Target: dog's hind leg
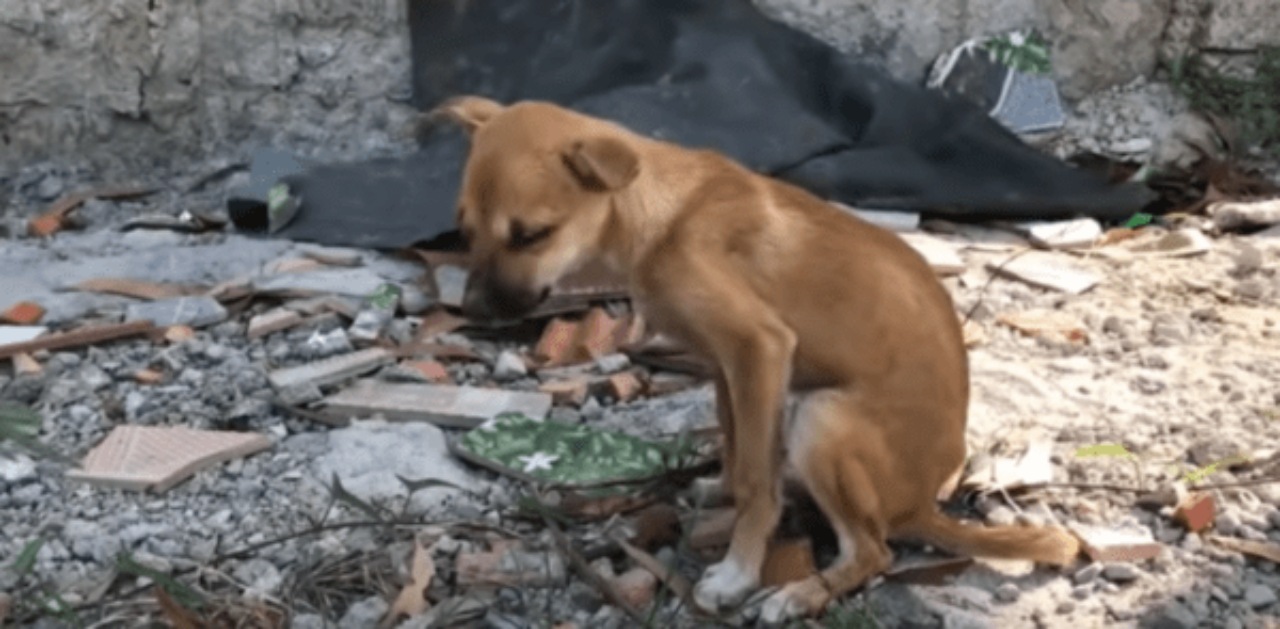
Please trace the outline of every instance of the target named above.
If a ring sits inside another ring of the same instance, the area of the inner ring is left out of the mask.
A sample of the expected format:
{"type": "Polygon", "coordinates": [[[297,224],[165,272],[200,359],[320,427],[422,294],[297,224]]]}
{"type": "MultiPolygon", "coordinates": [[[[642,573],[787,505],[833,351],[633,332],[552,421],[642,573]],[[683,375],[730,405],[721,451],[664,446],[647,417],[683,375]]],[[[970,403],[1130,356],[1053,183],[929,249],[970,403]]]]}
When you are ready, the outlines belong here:
{"type": "Polygon", "coordinates": [[[837,534],[840,550],[838,558],[826,569],[805,579],[790,583],[765,600],[760,619],[771,624],[818,614],[833,600],[856,588],[891,565],[892,554],[886,543],[887,531],[876,486],[861,454],[869,448],[875,448],[877,429],[868,423],[858,421],[853,405],[839,390],[811,393],[798,407],[794,425],[789,429],[787,443],[789,461],[837,534]]]}

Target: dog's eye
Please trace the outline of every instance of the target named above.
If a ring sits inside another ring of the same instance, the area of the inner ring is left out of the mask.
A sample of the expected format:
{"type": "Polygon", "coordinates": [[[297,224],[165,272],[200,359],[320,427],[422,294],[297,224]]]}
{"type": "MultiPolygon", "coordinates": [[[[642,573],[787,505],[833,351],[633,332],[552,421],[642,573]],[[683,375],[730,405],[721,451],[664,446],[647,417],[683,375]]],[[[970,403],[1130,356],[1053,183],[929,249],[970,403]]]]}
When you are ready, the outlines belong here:
{"type": "Polygon", "coordinates": [[[519,249],[526,248],[543,240],[550,236],[554,229],[552,226],[529,228],[520,223],[512,223],[510,230],[510,246],[514,249],[519,249]]]}

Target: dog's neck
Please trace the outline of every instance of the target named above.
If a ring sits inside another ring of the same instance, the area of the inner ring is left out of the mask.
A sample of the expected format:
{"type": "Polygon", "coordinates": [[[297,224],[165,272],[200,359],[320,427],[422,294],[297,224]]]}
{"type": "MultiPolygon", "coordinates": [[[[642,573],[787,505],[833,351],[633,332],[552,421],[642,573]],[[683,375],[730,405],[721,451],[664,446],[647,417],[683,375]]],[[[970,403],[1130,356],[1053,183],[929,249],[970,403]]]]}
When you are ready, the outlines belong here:
{"type": "Polygon", "coordinates": [[[684,201],[692,191],[685,183],[697,180],[686,175],[691,168],[697,168],[696,160],[688,159],[683,153],[662,151],[661,145],[655,142],[642,155],[641,168],[636,180],[612,198],[606,246],[602,247],[604,262],[617,272],[628,276],[663,239],[684,206],[684,201]]]}

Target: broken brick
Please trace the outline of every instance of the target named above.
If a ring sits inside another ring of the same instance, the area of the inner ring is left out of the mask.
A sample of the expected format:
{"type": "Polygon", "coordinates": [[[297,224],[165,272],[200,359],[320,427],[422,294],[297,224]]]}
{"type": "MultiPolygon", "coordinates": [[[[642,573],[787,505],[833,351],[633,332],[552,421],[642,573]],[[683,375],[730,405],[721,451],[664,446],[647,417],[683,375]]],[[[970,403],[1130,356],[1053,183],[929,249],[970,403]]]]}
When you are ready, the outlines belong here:
{"type": "Polygon", "coordinates": [[[671,394],[697,386],[698,382],[696,378],[684,374],[668,373],[655,373],[648,380],[646,387],[646,394],[653,397],[671,394]]]}
{"type": "Polygon", "coordinates": [[[1177,506],[1174,513],[1174,519],[1189,531],[1195,533],[1201,532],[1213,524],[1216,514],[1216,502],[1210,493],[1191,494],[1177,506]]]}
{"type": "Polygon", "coordinates": [[[620,330],[624,327],[623,322],[613,318],[603,308],[595,307],[588,311],[582,322],[577,346],[586,356],[581,356],[581,360],[596,360],[617,350],[620,330]]]}
{"type": "Polygon", "coordinates": [[[810,540],[806,537],[790,540],[776,540],[770,544],[761,573],[761,584],[765,587],[779,586],[806,578],[816,572],[810,540]]]}
{"type": "Polygon", "coordinates": [[[1101,563],[1116,562],[1138,562],[1158,556],[1164,547],[1146,531],[1117,530],[1079,525],[1073,525],[1070,530],[1081,541],[1084,551],[1092,561],[1101,563]]]}
{"type": "Polygon", "coordinates": [[[561,318],[554,318],[546,326],[541,337],[534,350],[534,357],[542,362],[546,366],[558,366],[568,364],[573,361],[574,343],[579,334],[579,323],[561,318]]]}
{"type": "Polygon", "coordinates": [[[623,372],[609,376],[608,381],[610,394],[618,401],[624,402],[630,401],[639,395],[644,388],[643,382],[632,372],[623,372]]]}
{"type": "Polygon", "coordinates": [[[134,380],[141,384],[150,385],[158,384],[164,380],[164,374],[154,369],[143,369],[134,373],[134,380]]]}
{"type": "Polygon", "coordinates": [[[62,230],[65,223],[63,216],[51,215],[41,215],[30,220],[28,224],[28,234],[33,237],[42,238],[50,236],[62,230]]]}
{"type": "Polygon", "coordinates": [[[17,325],[32,325],[39,322],[43,317],[45,313],[45,309],[34,302],[24,301],[15,304],[9,308],[0,315],[0,321],[17,325]]]}
{"type": "Polygon", "coordinates": [[[401,365],[419,374],[429,382],[440,383],[447,383],[452,382],[452,378],[444,365],[438,361],[432,360],[418,360],[414,361],[404,361],[401,365]]]}
{"type": "Polygon", "coordinates": [[[682,526],[679,513],[675,507],[664,503],[656,503],[645,508],[636,514],[633,525],[635,532],[631,539],[632,545],[649,552],[655,552],[661,547],[677,543],[680,539],[682,531],[682,526]]]}
{"type": "Polygon", "coordinates": [[[585,402],[590,386],[590,379],[583,377],[549,382],[539,385],[540,391],[551,395],[553,403],[559,405],[580,406],[585,402]]]}

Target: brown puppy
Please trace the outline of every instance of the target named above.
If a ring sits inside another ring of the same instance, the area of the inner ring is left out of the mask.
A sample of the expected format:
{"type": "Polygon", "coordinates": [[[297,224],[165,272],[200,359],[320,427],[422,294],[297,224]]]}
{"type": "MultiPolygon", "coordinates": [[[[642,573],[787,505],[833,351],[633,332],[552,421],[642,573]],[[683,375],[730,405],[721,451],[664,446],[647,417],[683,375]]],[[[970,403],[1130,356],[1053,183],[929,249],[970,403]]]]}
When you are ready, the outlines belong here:
{"type": "Polygon", "coordinates": [[[726,438],[725,480],[739,511],[726,559],[708,569],[694,591],[698,604],[712,610],[741,603],[757,586],[768,543],[780,516],[779,471],[785,458],[831,522],[840,540],[840,558],[818,575],[790,584],[766,600],[761,617],[770,623],[813,613],[891,565],[886,539],[913,537],[960,554],[1067,564],[1079,553],[1076,539],[1060,529],[968,526],[942,515],[935,500],[940,487],[963,465],[969,388],[967,357],[952,300],[923,259],[894,234],[861,221],[793,186],[754,173],[719,154],[647,139],[622,127],[547,103],[523,102],[508,107],[479,97],[460,97],[435,110],[468,130],[472,141],[457,208],[457,222],[469,242],[472,270],[463,308],[473,318],[511,318],[533,309],[559,278],[591,260],[602,260],[628,276],[633,299],[649,323],[706,356],[718,369],[715,385],[718,420],[726,438]],[[782,411],[789,391],[800,397],[792,417],[782,411]]]}

